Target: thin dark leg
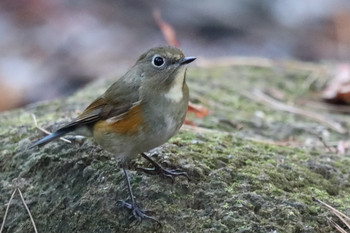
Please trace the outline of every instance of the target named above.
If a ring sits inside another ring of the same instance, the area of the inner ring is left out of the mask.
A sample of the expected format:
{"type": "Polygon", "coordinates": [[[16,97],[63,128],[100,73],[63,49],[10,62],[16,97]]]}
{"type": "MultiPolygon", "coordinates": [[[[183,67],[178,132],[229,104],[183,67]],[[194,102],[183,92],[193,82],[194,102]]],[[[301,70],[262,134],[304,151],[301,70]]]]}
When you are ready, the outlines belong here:
{"type": "Polygon", "coordinates": [[[130,197],[132,204],[136,205],[135,204],[135,202],[131,187],[129,174],[128,173],[126,169],[124,168],[123,167],[124,174],[126,178],[128,189],[130,197]]]}
{"type": "Polygon", "coordinates": [[[151,163],[154,167],[155,168],[139,168],[142,170],[146,172],[146,173],[155,174],[159,174],[164,177],[171,179],[172,182],[174,182],[174,177],[181,176],[185,176],[189,181],[190,179],[187,173],[179,170],[169,170],[164,168],[158,163],[152,159],[144,153],[141,153],[142,157],[144,158],[151,163]]]}
{"type": "Polygon", "coordinates": [[[143,219],[151,219],[155,221],[159,224],[160,224],[160,222],[154,218],[146,214],[147,211],[142,209],[135,201],[135,198],[134,198],[131,186],[130,181],[129,175],[127,169],[126,170],[123,166],[123,169],[126,179],[129,193],[130,197],[131,203],[129,203],[123,200],[118,201],[121,202],[124,207],[131,210],[133,215],[137,220],[137,221],[141,223],[143,219]]]}

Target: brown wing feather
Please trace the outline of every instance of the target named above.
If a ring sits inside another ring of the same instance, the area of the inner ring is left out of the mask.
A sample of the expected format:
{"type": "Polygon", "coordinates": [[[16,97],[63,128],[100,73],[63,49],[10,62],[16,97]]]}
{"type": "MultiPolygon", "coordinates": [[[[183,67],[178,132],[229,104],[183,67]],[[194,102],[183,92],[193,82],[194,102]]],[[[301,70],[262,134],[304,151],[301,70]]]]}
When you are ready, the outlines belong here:
{"type": "Polygon", "coordinates": [[[105,93],[90,104],[76,119],[49,135],[33,144],[31,147],[43,145],[68,133],[75,130],[81,126],[92,126],[97,122],[101,121],[104,122],[111,117],[113,122],[112,126],[116,131],[129,131],[135,131],[137,127],[135,126],[142,121],[142,115],[139,114],[138,108],[137,108],[132,111],[133,107],[139,107],[140,103],[139,89],[141,84],[141,79],[137,69],[131,69],[107,89],[105,93]],[[128,119],[124,118],[128,114],[128,119]],[[118,126],[118,121],[122,122],[118,126]]]}
{"type": "Polygon", "coordinates": [[[134,105],[135,104],[127,104],[107,103],[105,99],[102,97],[100,97],[93,102],[74,120],[65,126],[63,127],[76,127],[84,125],[89,125],[98,121],[107,119],[111,117],[117,116],[125,113],[129,111],[134,105]]]}
{"type": "Polygon", "coordinates": [[[99,97],[94,101],[74,120],[63,128],[67,127],[74,128],[85,125],[90,125],[95,123],[98,121],[121,115],[123,115],[128,112],[131,108],[139,103],[139,89],[141,84],[141,80],[135,70],[132,69],[124,75],[109,87],[103,95],[99,97]]]}
{"type": "Polygon", "coordinates": [[[112,133],[118,133],[126,135],[131,135],[136,133],[142,128],[148,127],[144,120],[145,120],[142,113],[142,106],[138,103],[137,103],[125,113],[113,118],[109,118],[106,120],[99,120],[94,126],[94,136],[98,138],[102,137],[103,134],[107,132],[112,133]]]}

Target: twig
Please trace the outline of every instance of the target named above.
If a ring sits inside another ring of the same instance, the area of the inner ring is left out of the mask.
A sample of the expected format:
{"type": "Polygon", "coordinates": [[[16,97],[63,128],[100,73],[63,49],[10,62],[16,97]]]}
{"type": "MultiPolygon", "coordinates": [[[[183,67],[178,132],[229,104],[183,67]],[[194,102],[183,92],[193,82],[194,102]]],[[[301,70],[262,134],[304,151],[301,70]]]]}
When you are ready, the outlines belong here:
{"type": "Polygon", "coordinates": [[[335,152],[332,147],[328,146],[328,145],[324,139],[321,135],[317,135],[315,134],[324,146],[329,152],[335,152]]]}
{"type": "Polygon", "coordinates": [[[332,220],[333,219],[328,218],[327,219],[331,225],[333,225],[339,232],[344,233],[348,233],[336,223],[332,220]]]}
{"type": "Polygon", "coordinates": [[[10,205],[12,201],[17,190],[16,188],[13,192],[7,205],[3,219],[3,221],[0,229],[0,233],[2,233],[6,220],[10,205]]]}
{"type": "Polygon", "coordinates": [[[350,229],[350,225],[342,216],[337,213],[333,211],[330,211],[337,216],[347,227],[349,229],[350,229]]]}
{"type": "Polygon", "coordinates": [[[17,189],[20,195],[22,201],[28,213],[34,229],[35,233],[38,233],[36,226],[36,225],[29,209],[23,197],[22,193],[19,188],[17,189]]]}
{"type": "Polygon", "coordinates": [[[159,9],[154,9],[152,13],[153,13],[153,17],[155,21],[159,27],[164,37],[169,45],[180,47],[180,44],[176,37],[176,32],[172,26],[162,18],[161,13],[159,9]]]}
{"type": "Polygon", "coordinates": [[[336,151],[333,147],[329,146],[322,136],[319,134],[311,130],[305,130],[309,133],[313,135],[319,139],[319,140],[328,151],[332,153],[332,152],[336,152],[336,151]]]}
{"type": "MultiPolygon", "coordinates": [[[[36,119],[36,117],[33,113],[31,114],[36,128],[48,135],[49,135],[51,134],[52,133],[47,130],[39,126],[36,119]]],[[[68,143],[72,143],[71,141],[66,139],[62,137],[58,138],[63,141],[68,143]]]]}
{"type": "Polygon", "coordinates": [[[350,221],[350,217],[349,217],[333,207],[318,199],[314,197],[313,196],[313,200],[318,202],[325,206],[334,214],[350,229],[350,225],[348,221],[350,221]]]}
{"type": "Polygon", "coordinates": [[[322,116],[318,114],[311,112],[292,106],[286,104],[276,100],[263,93],[264,92],[257,90],[255,90],[251,92],[241,92],[242,95],[250,99],[263,104],[270,106],[275,109],[295,114],[304,116],[317,121],[331,129],[332,129],[341,134],[346,134],[347,130],[343,128],[340,124],[334,121],[329,120],[322,116]]]}
{"type": "Polygon", "coordinates": [[[330,103],[325,102],[321,102],[309,100],[301,100],[303,101],[299,101],[302,105],[306,105],[312,107],[313,109],[320,110],[336,112],[343,113],[350,113],[350,107],[348,106],[338,105],[330,103]]]}

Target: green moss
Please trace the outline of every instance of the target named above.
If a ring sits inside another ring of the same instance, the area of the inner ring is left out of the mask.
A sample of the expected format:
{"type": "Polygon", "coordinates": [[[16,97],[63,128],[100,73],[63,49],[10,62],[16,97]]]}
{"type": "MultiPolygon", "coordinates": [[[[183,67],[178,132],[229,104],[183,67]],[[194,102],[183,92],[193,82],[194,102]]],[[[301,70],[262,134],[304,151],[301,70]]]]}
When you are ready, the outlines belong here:
{"type": "MultiPolygon", "coordinates": [[[[349,177],[350,157],[328,153],[318,138],[310,134],[310,129],[322,133],[327,129],[312,120],[275,110],[244,97],[240,92],[257,88],[263,90],[275,88],[285,95],[285,102],[292,103],[311,94],[304,84],[310,72],[304,69],[298,69],[279,64],[270,68],[262,68],[242,66],[204,69],[196,68],[189,70],[188,77],[192,100],[210,108],[212,114],[202,119],[189,117],[199,126],[215,130],[211,132],[181,131],[166,144],[156,151],[154,158],[164,166],[185,170],[191,178],[190,182],[180,176],[174,184],[157,176],[151,176],[135,170],[137,165],[150,166],[147,162],[139,158],[131,168],[131,180],[136,200],[146,208],[154,211],[153,215],[164,224],[160,227],[152,221],[145,221],[140,225],[132,224],[129,211],[122,208],[117,201],[128,197],[123,173],[112,156],[95,145],[92,140],[70,145],[57,141],[35,150],[27,150],[31,142],[42,136],[34,126],[30,113],[35,113],[39,124],[45,127],[54,128],[74,117],[77,110],[82,110],[98,93],[102,93],[111,80],[103,80],[93,84],[67,99],[43,103],[33,107],[0,114],[0,202],[6,204],[16,184],[21,189],[37,224],[39,232],[274,232],[333,232],[325,217],[331,215],[327,210],[313,201],[313,196],[334,206],[345,213],[350,214],[349,177]],[[288,141],[300,143],[297,149],[252,141],[246,138],[274,141],[288,141]],[[311,151],[302,143],[307,140],[315,145],[311,151]]],[[[12,205],[5,227],[5,232],[30,232],[32,228],[25,209],[18,205],[12,205]]],[[[347,140],[344,136],[328,130],[329,138],[333,140],[347,140]]],[[[350,116],[334,115],[350,123],[350,116]]],[[[6,209],[1,208],[0,217],[6,209]]]]}

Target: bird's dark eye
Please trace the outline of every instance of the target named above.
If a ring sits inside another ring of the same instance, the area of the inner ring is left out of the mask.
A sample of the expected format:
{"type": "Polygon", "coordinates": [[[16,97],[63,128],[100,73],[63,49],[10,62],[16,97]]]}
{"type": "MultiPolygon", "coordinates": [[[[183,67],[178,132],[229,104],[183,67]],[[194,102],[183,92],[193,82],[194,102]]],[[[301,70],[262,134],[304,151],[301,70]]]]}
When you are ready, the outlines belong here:
{"type": "Polygon", "coordinates": [[[163,58],[159,56],[155,56],[152,61],[152,64],[156,67],[160,67],[164,64],[164,60],[163,58]]]}

